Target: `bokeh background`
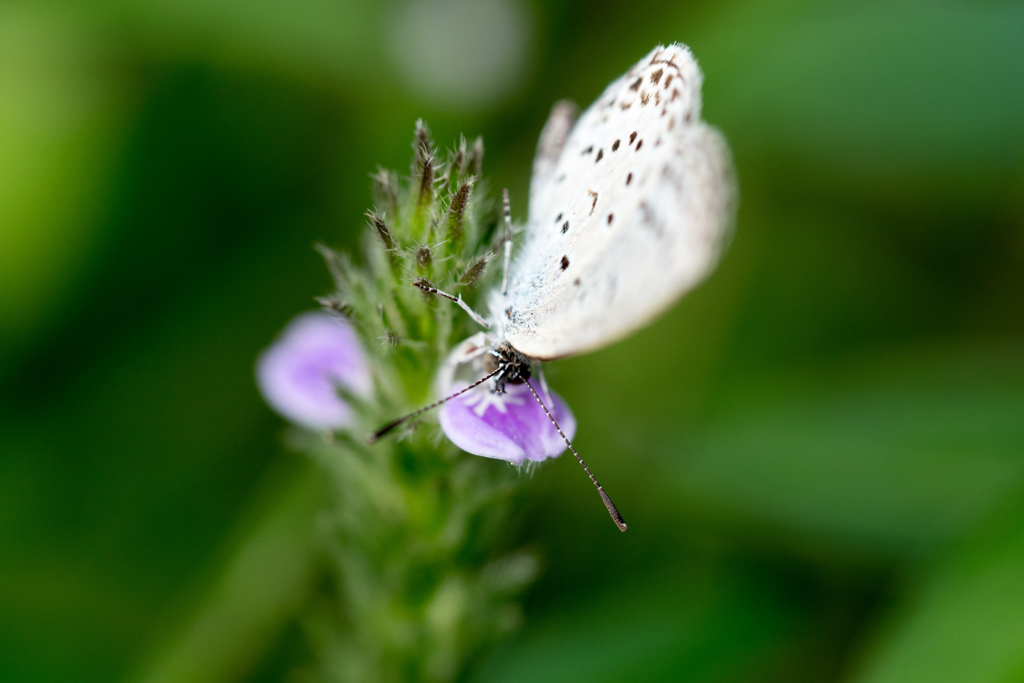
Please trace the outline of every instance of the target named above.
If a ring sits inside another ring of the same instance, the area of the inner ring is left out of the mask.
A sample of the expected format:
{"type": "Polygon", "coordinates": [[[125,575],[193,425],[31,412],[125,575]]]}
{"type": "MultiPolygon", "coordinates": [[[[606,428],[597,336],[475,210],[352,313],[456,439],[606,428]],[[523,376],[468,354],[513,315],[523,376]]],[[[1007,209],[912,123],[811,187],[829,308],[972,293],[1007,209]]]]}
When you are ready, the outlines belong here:
{"type": "Polygon", "coordinates": [[[577,464],[564,457],[536,472],[524,526],[509,531],[544,557],[544,574],[527,599],[525,627],[479,663],[470,680],[1004,682],[1024,679],[1024,4],[1019,2],[750,0],[726,3],[669,1],[369,0],[94,0],[89,2],[28,1],[0,3],[0,681],[170,680],[195,665],[203,680],[280,680],[309,653],[295,612],[310,581],[301,531],[316,505],[297,493],[309,467],[283,443],[283,423],[263,405],[252,382],[253,359],[289,318],[331,287],[313,241],[351,247],[363,223],[375,167],[408,168],[413,121],[423,116],[443,147],[481,133],[492,187],[509,187],[517,219],[525,217],[533,143],[553,101],[567,96],[584,105],[657,42],[691,44],[705,72],[705,118],[723,130],[733,148],[742,194],[735,239],[714,277],[657,323],[608,350],[548,365],[548,377],[577,413],[577,444],[631,523],[628,535],[616,531],[577,464]]]}

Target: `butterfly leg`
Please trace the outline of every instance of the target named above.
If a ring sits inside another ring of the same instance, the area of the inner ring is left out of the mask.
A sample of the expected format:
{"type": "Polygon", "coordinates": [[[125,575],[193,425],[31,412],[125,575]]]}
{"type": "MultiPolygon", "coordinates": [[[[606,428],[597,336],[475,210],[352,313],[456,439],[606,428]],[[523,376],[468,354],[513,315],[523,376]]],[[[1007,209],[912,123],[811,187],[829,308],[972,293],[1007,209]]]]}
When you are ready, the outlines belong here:
{"type": "Polygon", "coordinates": [[[492,341],[485,332],[479,332],[459,343],[442,363],[437,374],[437,385],[440,393],[444,393],[453,386],[456,373],[463,367],[469,366],[479,370],[479,359],[490,352],[493,346],[492,341]]]}
{"type": "Polygon", "coordinates": [[[454,296],[438,289],[431,283],[427,280],[421,278],[414,281],[412,285],[427,293],[443,297],[455,303],[466,312],[469,314],[472,319],[486,329],[490,329],[491,325],[487,320],[477,313],[462,300],[461,295],[454,296]]]}
{"type": "Polygon", "coordinates": [[[548,405],[554,405],[550,393],[542,365],[538,360],[532,364],[533,368],[532,367],[533,372],[539,376],[542,391],[548,405]]]}
{"type": "Polygon", "coordinates": [[[506,187],[502,192],[503,200],[505,232],[504,239],[504,265],[502,285],[502,295],[506,294],[508,285],[508,273],[510,262],[512,243],[512,232],[510,206],[509,195],[506,187]]]}

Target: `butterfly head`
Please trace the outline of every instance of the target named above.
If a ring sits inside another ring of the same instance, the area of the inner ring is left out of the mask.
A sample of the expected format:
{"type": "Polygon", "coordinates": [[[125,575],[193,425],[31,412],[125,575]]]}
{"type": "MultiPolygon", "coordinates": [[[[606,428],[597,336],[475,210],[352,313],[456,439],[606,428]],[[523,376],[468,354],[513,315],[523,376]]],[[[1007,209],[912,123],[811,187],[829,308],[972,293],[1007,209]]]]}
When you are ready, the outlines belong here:
{"type": "Polygon", "coordinates": [[[488,352],[484,359],[484,368],[487,373],[498,372],[495,376],[495,392],[504,395],[506,384],[521,384],[527,381],[531,375],[531,361],[505,341],[488,352]]]}

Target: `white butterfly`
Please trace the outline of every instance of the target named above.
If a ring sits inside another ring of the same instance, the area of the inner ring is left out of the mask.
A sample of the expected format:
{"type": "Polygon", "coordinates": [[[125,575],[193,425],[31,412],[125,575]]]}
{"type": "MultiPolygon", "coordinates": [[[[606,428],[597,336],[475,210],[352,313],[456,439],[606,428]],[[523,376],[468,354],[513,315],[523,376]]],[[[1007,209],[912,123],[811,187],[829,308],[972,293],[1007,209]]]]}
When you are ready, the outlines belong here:
{"type": "Polygon", "coordinates": [[[399,424],[494,379],[494,391],[504,393],[506,384],[525,384],[594,483],[617,526],[625,532],[626,525],[606,493],[556,423],[548,408],[553,402],[541,377],[546,404],[529,380],[541,361],[592,351],[609,345],[648,323],[705,278],[716,265],[731,228],[736,195],[730,154],[722,135],[700,120],[702,75],[688,47],[678,44],[656,48],[618,79],[574,122],[575,106],[565,102],[556,104],[539,140],[531,181],[529,215],[522,247],[510,264],[511,226],[506,192],[505,271],[502,286],[488,296],[490,319],[483,319],[460,300],[419,282],[419,287],[454,300],[490,331],[461,343],[442,370],[442,386],[449,385],[458,367],[472,366],[486,375],[444,399],[393,422],[375,433],[376,439],[399,424]]]}
{"type": "Polygon", "coordinates": [[[508,273],[507,288],[493,292],[488,303],[500,337],[528,358],[546,360],[596,350],[618,340],[651,321],[708,275],[716,265],[732,223],[735,189],[729,150],[721,134],[700,120],[702,75],[688,47],[678,44],[656,48],[607,88],[574,125],[572,103],[558,103],[542,132],[534,162],[526,236],[508,273]]]}

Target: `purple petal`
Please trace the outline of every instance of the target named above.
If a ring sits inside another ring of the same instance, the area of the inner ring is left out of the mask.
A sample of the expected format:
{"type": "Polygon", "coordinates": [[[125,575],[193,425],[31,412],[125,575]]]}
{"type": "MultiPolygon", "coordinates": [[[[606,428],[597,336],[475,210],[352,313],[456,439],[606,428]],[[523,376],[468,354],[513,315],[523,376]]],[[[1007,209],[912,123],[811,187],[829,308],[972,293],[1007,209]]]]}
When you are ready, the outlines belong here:
{"type": "MultiPolygon", "coordinates": [[[[527,386],[507,384],[505,395],[493,394],[487,383],[445,404],[441,409],[439,420],[443,431],[452,442],[467,452],[486,457],[506,460],[514,464],[521,464],[527,460],[539,461],[560,455],[567,446],[527,386]]],[[[548,407],[570,441],[575,434],[576,424],[573,414],[559,396],[550,391],[552,404],[548,407]]],[[[457,391],[468,386],[468,382],[456,382],[451,389],[457,391]]],[[[534,383],[539,395],[546,401],[545,393],[534,383]]]]}
{"type": "Polygon", "coordinates": [[[294,318],[271,346],[259,356],[256,366],[257,383],[267,403],[277,412],[290,421],[314,430],[333,430],[349,424],[352,416],[351,408],[337,395],[339,386],[358,396],[368,396],[372,388],[372,381],[363,352],[351,327],[340,319],[323,312],[308,312],[294,318]]]}

